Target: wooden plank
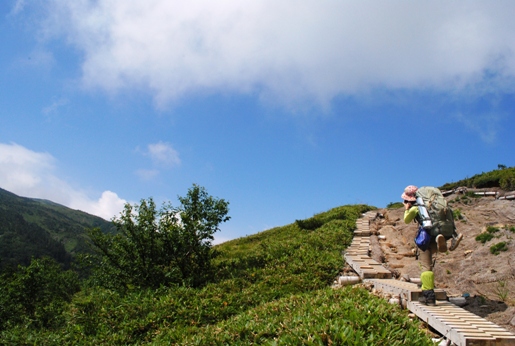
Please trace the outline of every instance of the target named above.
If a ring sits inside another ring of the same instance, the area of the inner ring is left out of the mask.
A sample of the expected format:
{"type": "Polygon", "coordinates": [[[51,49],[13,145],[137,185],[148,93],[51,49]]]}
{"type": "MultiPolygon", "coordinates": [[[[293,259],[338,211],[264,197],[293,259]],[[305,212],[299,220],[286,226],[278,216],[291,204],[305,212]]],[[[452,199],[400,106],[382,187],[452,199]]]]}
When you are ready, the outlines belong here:
{"type": "Polygon", "coordinates": [[[413,301],[408,303],[408,308],[413,312],[421,319],[430,325],[441,334],[457,345],[515,345],[515,335],[505,329],[494,324],[478,316],[456,306],[451,303],[438,301],[436,306],[427,306],[423,305],[418,302],[413,301]]]}
{"type": "MultiPolygon", "coordinates": [[[[401,296],[409,301],[417,301],[422,292],[418,285],[410,282],[405,282],[392,279],[388,280],[371,280],[372,283],[374,283],[375,288],[384,291],[394,293],[401,296]]],[[[446,300],[447,298],[446,292],[440,289],[435,289],[436,300],[446,300]]]]}
{"type": "Polygon", "coordinates": [[[362,279],[379,278],[392,278],[392,273],[385,268],[381,264],[367,256],[353,256],[345,252],[344,256],[345,260],[362,279]]]}

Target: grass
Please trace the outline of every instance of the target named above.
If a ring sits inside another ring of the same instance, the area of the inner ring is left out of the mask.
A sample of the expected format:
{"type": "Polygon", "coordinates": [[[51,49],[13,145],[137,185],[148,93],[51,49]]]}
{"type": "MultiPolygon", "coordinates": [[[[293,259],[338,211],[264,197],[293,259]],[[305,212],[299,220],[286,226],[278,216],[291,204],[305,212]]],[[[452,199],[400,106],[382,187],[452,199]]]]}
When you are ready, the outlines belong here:
{"type": "Polygon", "coordinates": [[[462,214],[460,209],[458,208],[453,210],[453,216],[455,220],[463,220],[464,218],[463,214],[462,214]]]}
{"type": "Polygon", "coordinates": [[[495,289],[495,292],[500,301],[505,302],[507,299],[509,294],[509,290],[507,286],[507,282],[504,280],[499,280],[495,289]]]}

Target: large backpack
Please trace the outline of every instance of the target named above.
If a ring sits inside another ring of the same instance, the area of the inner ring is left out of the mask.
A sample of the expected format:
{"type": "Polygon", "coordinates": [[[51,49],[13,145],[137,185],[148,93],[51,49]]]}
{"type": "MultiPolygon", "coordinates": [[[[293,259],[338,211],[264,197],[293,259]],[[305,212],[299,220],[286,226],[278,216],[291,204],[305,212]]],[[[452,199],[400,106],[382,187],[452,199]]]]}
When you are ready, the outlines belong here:
{"type": "MultiPolygon", "coordinates": [[[[452,209],[447,204],[447,202],[439,189],[434,187],[421,187],[416,191],[417,203],[421,199],[427,210],[432,226],[428,230],[431,236],[436,236],[441,233],[446,239],[450,239],[455,229],[453,213],[452,209]]],[[[424,222],[424,216],[419,212],[420,219],[424,222]]]]}

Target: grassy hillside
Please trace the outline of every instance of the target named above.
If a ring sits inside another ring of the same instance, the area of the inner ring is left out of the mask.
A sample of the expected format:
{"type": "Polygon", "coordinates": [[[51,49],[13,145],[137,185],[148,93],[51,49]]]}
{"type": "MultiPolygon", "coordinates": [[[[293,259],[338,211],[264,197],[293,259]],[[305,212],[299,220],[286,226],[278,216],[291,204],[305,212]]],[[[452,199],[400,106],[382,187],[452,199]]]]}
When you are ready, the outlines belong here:
{"type": "Polygon", "coordinates": [[[355,221],[361,214],[374,208],[363,205],[339,207],[313,217],[247,237],[234,240],[215,247],[219,254],[215,261],[212,282],[201,288],[174,287],[155,290],[130,289],[123,293],[96,287],[85,288],[75,296],[63,315],[63,323],[51,329],[39,329],[18,325],[3,331],[0,336],[6,343],[20,344],[73,345],[117,345],[136,344],[169,345],[343,345],[397,345],[406,344],[431,345],[431,341],[419,327],[419,323],[409,320],[407,312],[389,304],[360,288],[332,289],[330,285],[343,266],[342,252],[351,242],[355,221]]]}
{"type": "Polygon", "coordinates": [[[443,191],[465,186],[471,188],[499,188],[506,191],[510,191],[515,190],[515,167],[506,167],[502,165],[499,165],[499,169],[481,173],[468,178],[463,179],[456,182],[445,184],[439,188],[443,190],[443,191]]]}
{"type": "Polygon", "coordinates": [[[87,251],[85,229],[88,228],[99,227],[106,232],[110,231],[112,227],[111,223],[101,218],[48,201],[44,200],[20,197],[0,188],[0,267],[22,264],[28,265],[32,257],[39,257],[48,256],[67,266],[76,253],[87,251]]]}

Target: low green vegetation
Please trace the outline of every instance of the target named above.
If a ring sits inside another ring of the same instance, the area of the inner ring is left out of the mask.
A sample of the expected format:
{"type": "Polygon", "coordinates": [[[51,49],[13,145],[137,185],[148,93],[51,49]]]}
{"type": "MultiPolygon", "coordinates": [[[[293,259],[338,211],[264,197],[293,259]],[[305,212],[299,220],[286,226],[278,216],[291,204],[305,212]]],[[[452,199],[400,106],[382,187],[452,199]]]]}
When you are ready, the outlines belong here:
{"type": "MultiPolygon", "coordinates": [[[[57,284],[33,286],[40,292],[53,292],[55,299],[42,299],[36,308],[18,309],[22,301],[13,301],[9,316],[2,316],[0,335],[1,343],[21,345],[35,344],[56,345],[230,345],[290,345],[294,344],[317,345],[376,345],[380,344],[397,345],[409,344],[432,345],[431,340],[420,327],[419,322],[410,320],[407,312],[357,287],[334,289],[330,286],[343,266],[342,251],[350,244],[356,219],[373,208],[363,205],[343,206],[316,215],[308,219],[208,248],[205,265],[207,275],[198,272],[198,265],[186,266],[188,273],[185,277],[167,276],[178,263],[172,261],[165,269],[162,262],[146,262],[146,252],[130,257],[131,251],[107,251],[106,243],[113,249],[154,244],[153,250],[167,243],[164,239],[152,240],[140,234],[144,228],[157,229],[161,232],[174,231],[176,240],[187,239],[199,229],[193,226],[189,235],[186,227],[189,216],[202,215],[207,207],[189,194],[180,208],[182,223],[165,224],[160,228],[160,216],[172,217],[178,210],[170,207],[158,212],[149,199],[127,211],[131,218],[118,218],[118,227],[131,227],[135,234],[120,232],[118,236],[96,239],[99,256],[96,261],[89,261],[91,276],[79,286],[78,278],[58,269],[52,262],[35,262],[32,269],[20,269],[20,274],[3,275],[2,289],[12,293],[32,281],[19,281],[16,276],[25,277],[39,268],[51,268],[40,272],[45,281],[57,284]],[[140,269],[158,273],[162,284],[147,280],[142,272],[138,280],[124,280],[127,260],[140,269]],[[185,208],[191,202],[200,208],[185,208]],[[113,278],[112,285],[107,284],[109,275],[113,278]],[[107,257],[112,256],[120,261],[110,261],[107,257]],[[191,279],[198,274],[203,280],[191,279]],[[189,209],[200,213],[189,214],[189,209]]],[[[219,218],[206,229],[214,230],[225,217],[225,208],[213,208],[219,218]]],[[[201,244],[208,244],[209,230],[206,238],[199,237],[201,244]]],[[[191,225],[203,224],[201,216],[191,225]]],[[[33,297],[25,289],[23,297],[33,297]]],[[[9,294],[0,299],[8,300],[9,294]]]]}
{"type": "Polygon", "coordinates": [[[488,172],[474,175],[474,176],[452,183],[447,183],[440,187],[441,191],[450,190],[458,187],[481,188],[489,188],[498,187],[506,191],[515,190],[515,167],[506,167],[505,165],[499,164],[498,169],[488,172]]]}
{"type": "Polygon", "coordinates": [[[506,280],[499,280],[495,288],[495,292],[500,301],[504,302],[508,299],[509,293],[509,289],[506,280]]]}
{"type": "Polygon", "coordinates": [[[480,242],[483,244],[484,244],[489,241],[494,237],[492,233],[484,232],[486,233],[482,233],[476,236],[475,240],[480,242]]]}
{"type": "Polygon", "coordinates": [[[498,232],[501,230],[497,227],[492,226],[488,226],[486,230],[488,233],[493,234],[498,232]]]}
{"type": "Polygon", "coordinates": [[[403,203],[401,202],[392,202],[388,204],[386,208],[389,209],[398,209],[403,207],[403,203]]]}
{"type": "Polygon", "coordinates": [[[78,275],[71,270],[63,271],[60,264],[49,258],[33,259],[28,267],[20,266],[16,269],[6,270],[0,275],[0,331],[16,326],[22,326],[29,329],[54,328],[63,324],[65,320],[63,314],[72,298],[80,289],[78,275]]]}
{"type": "Polygon", "coordinates": [[[490,253],[494,254],[495,255],[499,255],[501,251],[506,251],[508,250],[507,243],[503,241],[504,242],[500,242],[491,246],[490,247],[490,253]]]}
{"type": "Polygon", "coordinates": [[[465,219],[465,218],[462,213],[460,209],[458,208],[453,210],[453,214],[454,220],[458,220],[461,221],[465,219]]]}

